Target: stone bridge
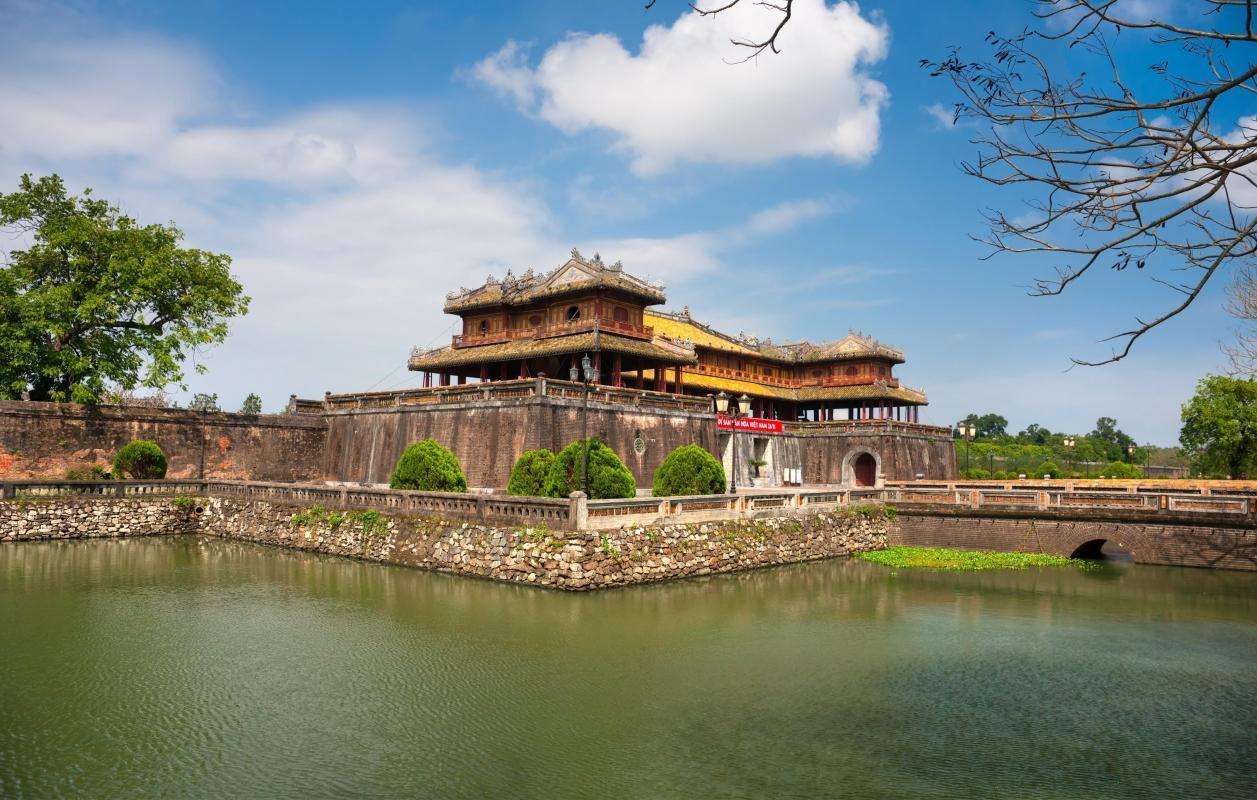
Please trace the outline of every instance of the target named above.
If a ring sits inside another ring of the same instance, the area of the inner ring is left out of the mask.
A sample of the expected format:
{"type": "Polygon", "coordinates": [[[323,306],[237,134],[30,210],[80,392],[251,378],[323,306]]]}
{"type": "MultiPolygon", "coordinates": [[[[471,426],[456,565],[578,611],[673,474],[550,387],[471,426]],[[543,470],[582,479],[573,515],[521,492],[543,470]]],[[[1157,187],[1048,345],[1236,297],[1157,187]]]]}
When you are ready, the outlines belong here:
{"type": "Polygon", "coordinates": [[[1254,515],[1204,511],[1175,511],[1157,508],[1103,508],[1085,507],[1023,508],[969,507],[939,504],[907,503],[897,505],[898,513],[887,538],[890,544],[1015,552],[1038,552],[1071,557],[1097,557],[1106,543],[1128,554],[1134,562],[1157,565],[1204,567],[1257,571],[1257,527],[1254,515]]]}

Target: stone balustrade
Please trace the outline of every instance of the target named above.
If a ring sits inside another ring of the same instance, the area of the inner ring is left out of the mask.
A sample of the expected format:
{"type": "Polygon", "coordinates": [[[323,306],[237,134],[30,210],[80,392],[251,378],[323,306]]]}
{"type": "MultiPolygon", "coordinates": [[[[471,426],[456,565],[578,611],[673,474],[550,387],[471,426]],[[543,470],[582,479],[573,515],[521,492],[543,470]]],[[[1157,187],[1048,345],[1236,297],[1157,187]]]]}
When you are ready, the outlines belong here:
{"type": "Polygon", "coordinates": [[[5,499],[78,498],[142,498],[152,496],[204,496],[263,501],[279,505],[335,509],[374,510],[384,513],[499,524],[544,525],[563,530],[607,530],[627,525],[668,521],[693,522],[754,518],[768,514],[822,512],[850,506],[941,507],[992,512],[1074,511],[1084,513],[1106,510],[1138,513],[1150,520],[1196,514],[1223,515],[1241,525],[1257,525],[1257,490],[1174,491],[1137,484],[1123,489],[1043,485],[1006,487],[903,483],[879,488],[831,487],[768,492],[671,497],[588,500],[578,494],[566,499],[508,496],[496,494],[426,492],[365,487],[235,481],[161,481],[14,481],[0,483],[0,494],[5,499]]]}

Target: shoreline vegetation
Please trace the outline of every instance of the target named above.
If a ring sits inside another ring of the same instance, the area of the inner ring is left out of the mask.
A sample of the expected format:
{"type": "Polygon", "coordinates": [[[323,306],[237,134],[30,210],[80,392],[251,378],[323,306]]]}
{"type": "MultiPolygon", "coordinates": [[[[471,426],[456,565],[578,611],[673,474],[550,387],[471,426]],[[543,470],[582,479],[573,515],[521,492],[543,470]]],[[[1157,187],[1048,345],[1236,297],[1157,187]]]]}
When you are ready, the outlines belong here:
{"type": "Polygon", "coordinates": [[[957,571],[970,571],[1000,569],[1026,569],[1030,567],[1061,567],[1072,566],[1085,567],[1089,565],[1088,561],[1041,553],[1018,553],[960,550],[956,549],[900,546],[893,546],[886,549],[861,553],[858,557],[862,560],[894,568],[906,568],[957,571]]]}

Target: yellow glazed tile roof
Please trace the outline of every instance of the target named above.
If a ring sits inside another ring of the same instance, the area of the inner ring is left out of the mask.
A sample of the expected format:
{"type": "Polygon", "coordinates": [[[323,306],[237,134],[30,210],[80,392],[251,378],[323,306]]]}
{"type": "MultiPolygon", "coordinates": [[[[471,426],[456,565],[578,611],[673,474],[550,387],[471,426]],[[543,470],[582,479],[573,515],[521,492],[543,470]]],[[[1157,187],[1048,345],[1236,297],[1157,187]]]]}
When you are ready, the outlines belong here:
{"type": "Polygon", "coordinates": [[[674,313],[646,309],[643,323],[653,327],[659,334],[675,339],[692,342],[698,346],[725,352],[736,353],[784,364],[814,363],[863,358],[881,358],[902,364],[905,356],[901,350],[882,343],[868,336],[850,332],[840,340],[818,343],[803,342],[782,344],[730,336],[719,332],[707,325],[691,318],[686,311],[674,313]]]}

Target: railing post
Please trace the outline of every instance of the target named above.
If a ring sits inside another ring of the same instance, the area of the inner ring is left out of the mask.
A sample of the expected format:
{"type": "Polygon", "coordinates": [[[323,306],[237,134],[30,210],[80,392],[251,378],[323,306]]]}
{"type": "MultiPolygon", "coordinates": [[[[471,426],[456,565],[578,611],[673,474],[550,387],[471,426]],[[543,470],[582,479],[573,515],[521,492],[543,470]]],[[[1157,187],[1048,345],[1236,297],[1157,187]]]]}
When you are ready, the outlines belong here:
{"type": "Polygon", "coordinates": [[[114,493],[116,496],[123,497],[125,496],[125,485],[120,483],[114,487],[114,493]]]}
{"type": "Polygon", "coordinates": [[[0,496],[4,499],[11,499],[15,497],[15,485],[12,483],[6,483],[0,485],[0,496]]]}
{"type": "Polygon", "coordinates": [[[487,503],[486,498],[482,495],[478,495],[476,498],[476,511],[477,517],[482,523],[486,521],[487,515],[487,503]]]}
{"type": "Polygon", "coordinates": [[[588,501],[586,496],[583,492],[577,491],[569,494],[569,524],[572,530],[585,530],[588,526],[588,501]]]}
{"type": "Polygon", "coordinates": [[[347,497],[348,491],[347,487],[341,487],[339,493],[340,508],[347,509],[348,507],[348,499],[347,497]]]}

